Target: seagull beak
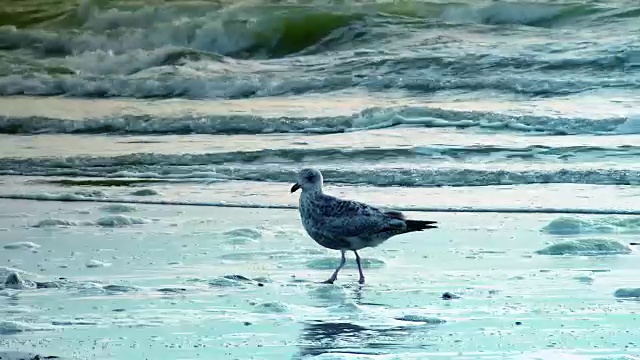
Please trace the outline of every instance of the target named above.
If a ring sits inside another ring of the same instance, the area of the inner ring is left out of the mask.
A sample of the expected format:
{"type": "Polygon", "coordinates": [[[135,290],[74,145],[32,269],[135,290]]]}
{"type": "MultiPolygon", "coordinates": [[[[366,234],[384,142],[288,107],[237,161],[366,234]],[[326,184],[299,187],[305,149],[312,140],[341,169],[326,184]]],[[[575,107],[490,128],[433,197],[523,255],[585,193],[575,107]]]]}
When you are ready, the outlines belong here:
{"type": "Polygon", "coordinates": [[[291,188],[291,193],[293,193],[297,191],[297,190],[301,188],[301,186],[297,183],[295,183],[291,188]]]}

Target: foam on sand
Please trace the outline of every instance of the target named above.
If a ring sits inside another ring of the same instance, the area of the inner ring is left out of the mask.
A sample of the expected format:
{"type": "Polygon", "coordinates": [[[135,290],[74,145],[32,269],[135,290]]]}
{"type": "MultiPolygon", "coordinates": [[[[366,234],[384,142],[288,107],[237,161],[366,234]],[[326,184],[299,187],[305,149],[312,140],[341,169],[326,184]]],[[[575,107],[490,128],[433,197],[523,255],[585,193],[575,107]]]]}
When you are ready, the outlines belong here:
{"type": "Polygon", "coordinates": [[[107,267],[112,265],[109,263],[93,259],[91,259],[84,265],[88,268],[94,268],[107,267]]]}
{"type": "Polygon", "coordinates": [[[617,241],[606,239],[590,238],[588,239],[575,239],[564,241],[549,246],[543,249],[536,251],[537,254],[544,255],[566,255],[589,256],[628,254],[632,251],[628,246],[617,241]]]}
{"type": "Polygon", "coordinates": [[[3,287],[7,289],[13,289],[17,290],[32,289],[37,287],[36,283],[28,280],[23,280],[19,273],[15,272],[12,272],[8,274],[6,279],[5,279],[3,287]]]}
{"type": "Polygon", "coordinates": [[[241,287],[245,285],[256,285],[259,283],[254,280],[248,278],[244,276],[235,274],[226,275],[207,281],[208,285],[212,287],[241,287]]]}
{"type": "Polygon", "coordinates": [[[135,212],[137,209],[135,206],[126,204],[108,204],[110,205],[105,205],[100,208],[103,211],[113,213],[135,212]]]}
{"type": "Polygon", "coordinates": [[[272,314],[279,314],[288,313],[291,311],[290,307],[286,303],[280,302],[267,302],[256,305],[255,311],[259,313],[272,314]]]}
{"type": "Polygon", "coordinates": [[[441,324],[446,323],[446,321],[438,318],[430,317],[422,315],[407,314],[399,317],[394,318],[399,321],[412,322],[423,323],[433,325],[441,324]]]}
{"type": "Polygon", "coordinates": [[[131,192],[131,195],[138,196],[152,196],[161,195],[156,190],[152,189],[141,189],[139,190],[138,190],[131,192]]]}
{"type": "Polygon", "coordinates": [[[224,232],[224,235],[230,237],[246,237],[255,240],[262,238],[263,234],[259,230],[251,228],[237,228],[224,232]]]}
{"type": "Polygon", "coordinates": [[[224,237],[226,242],[233,244],[239,245],[251,243],[255,243],[264,236],[259,230],[250,228],[237,228],[221,233],[224,237]]]}
{"type": "Polygon", "coordinates": [[[61,219],[46,219],[42,220],[32,227],[44,228],[49,227],[62,227],[85,226],[115,227],[120,227],[134,225],[145,224],[150,222],[150,220],[138,217],[133,217],[119,214],[101,217],[94,221],[80,221],[61,219]]]}
{"type": "Polygon", "coordinates": [[[53,218],[49,219],[45,219],[38,222],[34,227],[38,227],[42,228],[47,227],[68,227],[75,226],[79,225],[79,223],[75,221],[62,219],[56,219],[53,218]]]}
{"type": "Polygon", "coordinates": [[[122,215],[112,215],[110,216],[102,217],[95,221],[95,224],[104,227],[117,227],[148,223],[149,220],[137,217],[133,217],[122,215]]]}
{"type": "Polygon", "coordinates": [[[590,234],[634,233],[640,232],[640,219],[635,217],[610,217],[591,219],[572,217],[561,217],[552,221],[541,230],[544,232],[554,235],[567,235],[590,234]]]}

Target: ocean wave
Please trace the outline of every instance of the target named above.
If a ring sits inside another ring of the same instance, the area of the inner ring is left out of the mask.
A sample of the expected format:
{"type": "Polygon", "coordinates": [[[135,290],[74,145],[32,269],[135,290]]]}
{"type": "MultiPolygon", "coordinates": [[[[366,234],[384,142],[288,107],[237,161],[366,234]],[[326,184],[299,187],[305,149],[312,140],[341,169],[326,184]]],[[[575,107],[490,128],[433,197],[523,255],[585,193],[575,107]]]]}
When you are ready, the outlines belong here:
{"type": "MultiPolygon", "coordinates": [[[[415,169],[396,168],[388,169],[331,169],[323,169],[323,174],[334,183],[355,185],[362,184],[377,186],[421,187],[438,186],[485,186],[527,184],[566,183],[604,185],[640,185],[640,171],[630,170],[603,169],[593,170],[536,170],[522,171],[445,168],[415,169]]],[[[216,169],[217,175],[232,180],[266,181],[277,182],[290,182],[296,175],[298,169],[253,169],[230,167],[216,169]]]]}
{"type": "Polygon", "coordinates": [[[104,31],[122,28],[148,28],[158,23],[165,23],[186,17],[195,18],[206,16],[213,13],[241,18],[245,15],[293,14],[298,13],[306,14],[312,11],[322,11],[344,14],[381,14],[406,18],[447,20],[457,22],[470,22],[486,24],[516,24],[534,26],[547,26],[571,23],[583,18],[588,18],[595,14],[601,17],[621,18],[638,17],[638,9],[635,3],[607,5],[567,2],[520,2],[500,1],[473,3],[456,2],[410,1],[390,2],[386,1],[368,0],[344,4],[337,2],[332,3],[320,0],[262,0],[240,3],[223,0],[209,3],[205,2],[177,1],[153,7],[133,3],[123,6],[116,1],[103,2],[91,1],[82,1],[74,8],[69,6],[56,9],[44,4],[40,10],[25,11],[21,7],[13,8],[8,5],[5,11],[14,15],[13,19],[7,19],[5,24],[26,27],[37,24],[65,28],[81,26],[96,31],[104,31]]]}
{"type": "MultiPolygon", "coordinates": [[[[301,147],[206,153],[163,154],[159,153],[135,153],[111,157],[99,156],[84,156],[24,158],[0,158],[0,173],[12,171],[27,175],[34,172],[78,170],[88,170],[92,168],[98,168],[111,170],[147,167],[186,167],[240,164],[325,164],[329,162],[338,163],[377,163],[393,161],[395,163],[414,163],[422,165],[429,161],[455,160],[506,163],[512,160],[516,161],[542,159],[547,163],[554,162],[564,163],[568,161],[581,162],[597,162],[609,158],[614,158],[619,161],[625,158],[632,160],[640,156],[640,146],[627,145],[611,147],[585,146],[575,146],[557,147],[537,145],[517,147],[482,145],[466,146],[443,146],[420,146],[393,148],[307,148],[301,147]]],[[[106,183],[102,185],[117,185],[106,183]]]]}
{"type": "MultiPolygon", "coordinates": [[[[456,187],[563,183],[568,184],[616,185],[640,185],[640,171],[629,169],[588,169],[559,167],[542,170],[525,170],[504,168],[490,169],[467,167],[359,167],[345,168],[318,166],[332,183],[352,185],[368,185],[380,187],[398,186],[403,187],[439,187],[443,186],[456,187]]],[[[62,168],[26,166],[10,167],[0,170],[0,175],[39,176],[49,177],[60,176],[118,179],[167,179],[182,182],[204,182],[237,180],[246,181],[290,183],[296,177],[300,165],[285,166],[281,164],[275,168],[272,163],[256,166],[197,165],[191,166],[147,165],[123,166],[67,167],[62,168]]]]}
{"type": "Polygon", "coordinates": [[[259,2],[229,6],[184,3],[180,2],[162,6],[97,8],[87,1],[78,10],[69,12],[64,20],[33,28],[0,27],[0,81],[0,95],[161,98],[175,97],[229,99],[333,91],[357,87],[375,91],[398,89],[427,93],[445,90],[492,90],[537,96],[572,94],[599,88],[638,88],[640,79],[627,71],[639,65],[636,38],[618,41],[597,40],[583,50],[584,39],[577,35],[566,40],[579,52],[540,46],[534,41],[520,41],[520,34],[515,34],[512,41],[497,43],[498,49],[465,39],[464,32],[490,31],[472,24],[516,24],[532,26],[552,26],[598,15],[598,21],[611,16],[622,19],[635,16],[630,11],[593,5],[496,2],[481,4],[414,2],[331,5],[310,2],[306,4],[270,4],[259,2]],[[460,36],[443,32],[442,28],[464,26],[460,36]]]}
{"type": "MultiPolygon", "coordinates": [[[[146,73],[139,72],[131,76],[123,75],[105,76],[101,75],[35,74],[12,74],[0,78],[0,95],[59,96],[99,98],[120,97],[141,98],[236,99],[315,93],[326,93],[353,88],[379,92],[394,89],[426,94],[449,90],[477,91],[488,90],[535,96],[552,96],[569,95],[602,88],[620,88],[637,89],[640,85],[640,79],[633,76],[605,76],[585,78],[577,78],[564,74],[552,76],[537,73],[533,75],[509,74],[509,69],[495,68],[489,64],[484,67],[492,69],[483,76],[445,76],[435,70],[429,69],[403,75],[374,68],[363,69],[358,73],[347,73],[306,72],[302,69],[294,69],[271,72],[251,73],[227,71],[223,74],[210,73],[210,65],[205,73],[186,67],[145,68],[143,64],[126,65],[134,71],[146,69],[146,73]],[[495,71],[506,71],[504,75],[496,76],[495,71]],[[283,71],[289,71],[285,76],[283,71]]],[[[118,67],[113,64],[108,67],[118,67]]]]}
{"type": "Polygon", "coordinates": [[[104,56],[124,54],[133,50],[152,50],[169,46],[182,47],[239,58],[260,57],[279,57],[300,51],[317,43],[335,30],[362,19],[364,14],[352,11],[310,6],[239,6],[221,9],[217,6],[205,6],[198,8],[190,6],[169,5],[165,6],[147,6],[136,9],[83,9],[76,14],[70,13],[67,23],[81,24],[77,30],[63,26],[56,29],[49,27],[48,32],[41,29],[18,29],[12,26],[0,27],[0,49],[8,50],[27,49],[44,56],[61,56],[102,51],[104,56]]]}
{"type": "Polygon", "coordinates": [[[146,115],[131,115],[83,120],[73,120],[39,117],[18,117],[0,116],[0,133],[15,134],[63,133],[68,134],[246,134],[293,133],[324,134],[395,127],[400,126],[428,127],[477,128],[517,132],[538,132],[558,135],[591,134],[613,135],[618,134],[634,134],[640,132],[639,117],[598,119],[574,118],[526,115],[521,116],[479,111],[460,111],[421,107],[406,107],[370,108],[349,116],[321,117],[265,117],[250,115],[189,115],[181,117],[160,118],[146,115]]]}

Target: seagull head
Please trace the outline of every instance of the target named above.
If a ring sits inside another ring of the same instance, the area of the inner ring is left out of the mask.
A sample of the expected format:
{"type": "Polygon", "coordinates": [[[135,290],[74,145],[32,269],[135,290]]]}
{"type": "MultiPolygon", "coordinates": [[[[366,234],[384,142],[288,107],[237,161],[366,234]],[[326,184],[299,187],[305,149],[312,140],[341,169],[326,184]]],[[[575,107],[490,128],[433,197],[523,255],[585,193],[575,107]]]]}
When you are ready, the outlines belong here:
{"type": "Polygon", "coordinates": [[[293,185],[291,189],[291,194],[301,188],[304,191],[322,191],[323,177],[320,171],[314,168],[305,168],[298,173],[298,177],[297,182],[293,185]]]}

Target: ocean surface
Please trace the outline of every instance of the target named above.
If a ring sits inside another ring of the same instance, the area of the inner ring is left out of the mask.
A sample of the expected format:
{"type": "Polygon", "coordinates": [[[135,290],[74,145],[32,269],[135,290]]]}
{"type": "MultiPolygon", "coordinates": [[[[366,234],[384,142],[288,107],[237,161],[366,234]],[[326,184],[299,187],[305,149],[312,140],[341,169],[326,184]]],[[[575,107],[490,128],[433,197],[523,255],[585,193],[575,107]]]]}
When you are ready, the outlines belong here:
{"type": "Polygon", "coordinates": [[[278,1],[137,1],[3,0],[0,4],[0,350],[81,359],[447,359],[640,359],[640,263],[638,250],[640,219],[640,3],[631,0],[519,1],[278,1]],[[440,229],[396,238],[377,249],[363,250],[368,284],[358,288],[352,263],[334,286],[315,284],[329,275],[340,255],[317,246],[303,231],[296,212],[297,194],[288,194],[297,172],[308,165],[322,170],[330,193],[410,212],[413,217],[440,221],[440,229]],[[458,294],[460,299],[442,300],[444,291],[458,294]]]}

